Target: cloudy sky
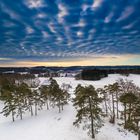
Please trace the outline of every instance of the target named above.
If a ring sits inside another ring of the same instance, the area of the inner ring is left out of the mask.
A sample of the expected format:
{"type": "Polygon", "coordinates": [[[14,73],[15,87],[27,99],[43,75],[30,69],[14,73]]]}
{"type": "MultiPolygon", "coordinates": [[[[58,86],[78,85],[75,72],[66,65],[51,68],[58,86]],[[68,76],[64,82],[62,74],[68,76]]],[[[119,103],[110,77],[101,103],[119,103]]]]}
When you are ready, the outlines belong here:
{"type": "Polygon", "coordinates": [[[84,65],[140,65],[140,0],[0,0],[0,66],[35,66],[39,65],[52,66],[61,66],[84,65]]]}

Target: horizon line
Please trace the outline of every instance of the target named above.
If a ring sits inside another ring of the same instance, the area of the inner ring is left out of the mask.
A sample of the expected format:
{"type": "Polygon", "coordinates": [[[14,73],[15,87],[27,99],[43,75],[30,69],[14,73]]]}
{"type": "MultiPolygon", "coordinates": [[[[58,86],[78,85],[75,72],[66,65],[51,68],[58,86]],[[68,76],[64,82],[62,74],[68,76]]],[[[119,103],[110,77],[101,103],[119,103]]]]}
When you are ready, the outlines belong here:
{"type": "Polygon", "coordinates": [[[38,66],[30,66],[32,67],[26,66],[0,66],[0,68],[28,68],[41,67],[58,67],[59,69],[59,67],[63,68],[70,67],[121,67],[119,66],[124,67],[130,66],[128,67],[133,67],[137,66],[140,67],[140,65],[82,65],[78,66],[80,65],[66,66],[45,66],[42,65],[38,66]]]}

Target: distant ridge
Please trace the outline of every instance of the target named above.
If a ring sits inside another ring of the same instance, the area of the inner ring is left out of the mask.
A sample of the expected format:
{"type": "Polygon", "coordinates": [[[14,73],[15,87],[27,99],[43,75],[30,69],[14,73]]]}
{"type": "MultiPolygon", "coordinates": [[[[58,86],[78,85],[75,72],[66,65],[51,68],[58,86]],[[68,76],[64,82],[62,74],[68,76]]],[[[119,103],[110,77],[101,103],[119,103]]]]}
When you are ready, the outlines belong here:
{"type": "Polygon", "coordinates": [[[59,70],[66,71],[77,71],[85,69],[101,69],[105,70],[120,69],[124,70],[127,69],[125,70],[129,69],[140,70],[140,66],[137,65],[133,66],[125,65],[127,66],[78,66],[62,67],[47,67],[43,66],[29,67],[0,67],[0,73],[8,71],[21,72],[29,72],[34,70],[43,71],[61,71],[59,70]]]}

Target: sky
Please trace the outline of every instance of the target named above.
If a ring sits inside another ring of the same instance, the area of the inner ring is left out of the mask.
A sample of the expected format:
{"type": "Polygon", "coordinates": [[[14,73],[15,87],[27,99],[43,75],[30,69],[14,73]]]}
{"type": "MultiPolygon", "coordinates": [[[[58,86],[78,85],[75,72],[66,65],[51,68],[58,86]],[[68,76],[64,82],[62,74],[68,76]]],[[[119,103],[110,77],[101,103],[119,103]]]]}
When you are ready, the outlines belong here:
{"type": "Polygon", "coordinates": [[[0,0],[0,67],[15,66],[13,67],[22,66],[71,66],[110,65],[140,65],[140,0],[0,0]]]}

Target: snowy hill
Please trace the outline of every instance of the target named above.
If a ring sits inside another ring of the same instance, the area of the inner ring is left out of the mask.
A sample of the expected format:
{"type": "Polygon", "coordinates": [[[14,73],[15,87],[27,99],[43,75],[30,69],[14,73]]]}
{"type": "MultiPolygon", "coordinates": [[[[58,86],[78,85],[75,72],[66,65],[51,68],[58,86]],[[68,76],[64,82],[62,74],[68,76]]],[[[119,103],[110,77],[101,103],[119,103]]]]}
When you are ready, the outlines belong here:
{"type": "MultiPolygon", "coordinates": [[[[76,112],[70,100],[69,104],[65,106],[64,110],[62,113],[58,113],[58,109],[56,108],[49,110],[48,110],[44,108],[44,110],[39,112],[38,116],[29,117],[31,116],[29,114],[25,114],[25,116],[23,120],[16,120],[13,124],[10,117],[5,118],[5,117],[0,114],[0,140],[90,140],[91,138],[87,136],[87,133],[81,128],[77,128],[73,126],[73,123],[75,119],[76,112]]],[[[102,87],[106,84],[112,83],[116,81],[119,78],[126,78],[130,80],[133,80],[136,85],[140,85],[140,75],[130,75],[129,77],[125,77],[117,74],[115,75],[108,75],[110,76],[99,81],[87,81],[79,80],[77,81],[73,78],[62,77],[60,78],[55,78],[59,84],[60,86],[63,83],[71,84],[72,88],[70,91],[71,95],[72,95],[75,89],[75,88],[78,84],[87,85],[91,84],[95,86],[96,88],[101,87],[102,87]]],[[[117,125],[113,125],[109,123],[108,124],[108,120],[105,120],[105,125],[101,128],[100,132],[96,136],[96,140],[137,140],[137,136],[129,132],[125,131],[117,125]],[[120,128],[123,132],[119,132],[120,128]]],[[[40,78],[41,82],[41,84],[45,84],[47,78],[40,78]]],[[[1,102],[0,105],[0,110],[1,110],[3,106],[1,102]]]]}

